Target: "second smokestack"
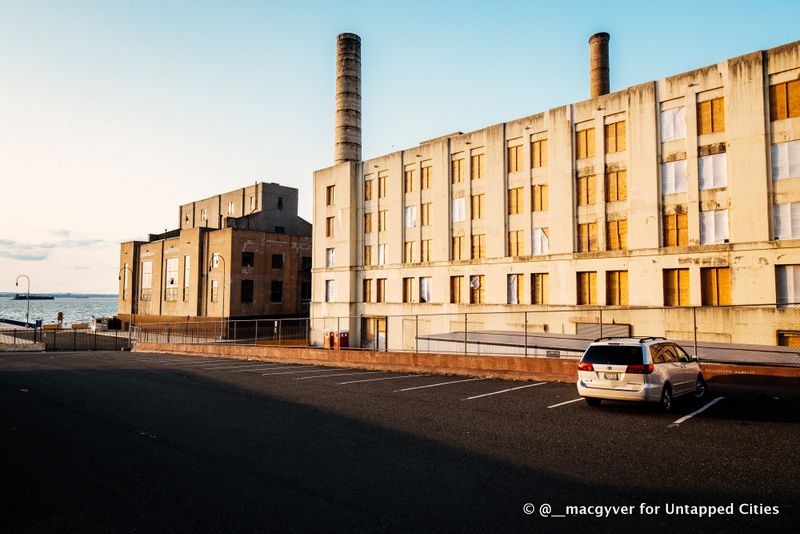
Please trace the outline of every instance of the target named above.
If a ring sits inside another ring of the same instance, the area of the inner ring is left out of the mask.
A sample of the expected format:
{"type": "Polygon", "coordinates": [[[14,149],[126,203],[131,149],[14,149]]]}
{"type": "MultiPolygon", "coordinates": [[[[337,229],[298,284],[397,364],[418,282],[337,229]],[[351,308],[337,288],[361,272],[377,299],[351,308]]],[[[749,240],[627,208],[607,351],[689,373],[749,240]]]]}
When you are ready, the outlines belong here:
{"type": "Polygon", "coordinates": [[[335,151],[334,159],[336,164],[347,161],[361,161],[361,41],[358,35],[351,33],[342,33],[337,36],[336,79],[335,151]]]}
{"type": "Polygon", "coordinates": [[[609,33],[601,32],[593,35],[589,38],[590,54],[590,93],[592,98],[603,95],[608,94],[610,89],[609,50],[608,45],[610,38],[609,33]]]}

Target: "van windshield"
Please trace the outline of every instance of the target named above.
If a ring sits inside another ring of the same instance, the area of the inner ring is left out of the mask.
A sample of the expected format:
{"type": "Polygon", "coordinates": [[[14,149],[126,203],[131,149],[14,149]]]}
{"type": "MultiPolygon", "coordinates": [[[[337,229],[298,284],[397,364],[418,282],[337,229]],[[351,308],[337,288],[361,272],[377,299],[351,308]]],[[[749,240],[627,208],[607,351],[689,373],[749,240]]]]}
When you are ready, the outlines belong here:
{"type": "Polygon", "coordinates": [[[586,352],[581,361],[587,363],[617,365],[641,365],[643,362],[643,352],[641,347],[635,346],[596,345],[589,348],[586,352]]]}

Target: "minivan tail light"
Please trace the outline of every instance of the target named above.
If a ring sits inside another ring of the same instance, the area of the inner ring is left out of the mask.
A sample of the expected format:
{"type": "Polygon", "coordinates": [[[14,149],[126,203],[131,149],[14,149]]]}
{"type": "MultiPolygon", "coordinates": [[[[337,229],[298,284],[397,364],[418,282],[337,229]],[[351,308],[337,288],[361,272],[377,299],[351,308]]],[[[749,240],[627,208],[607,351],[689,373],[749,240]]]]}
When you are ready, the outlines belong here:
{"type": "Polygon", "coordinates": [[[582,362],[580,362],[578,366],[578,370],[581,371],[594,371],[592,363],[582,362]]]}
{"type": "Polygon", "coordinates": [[[653,373],[654,369],[654,365],[652,363],[646,364],[628,365],[626,369],[626,373],[633,374],[649,374],[653,373]]]}

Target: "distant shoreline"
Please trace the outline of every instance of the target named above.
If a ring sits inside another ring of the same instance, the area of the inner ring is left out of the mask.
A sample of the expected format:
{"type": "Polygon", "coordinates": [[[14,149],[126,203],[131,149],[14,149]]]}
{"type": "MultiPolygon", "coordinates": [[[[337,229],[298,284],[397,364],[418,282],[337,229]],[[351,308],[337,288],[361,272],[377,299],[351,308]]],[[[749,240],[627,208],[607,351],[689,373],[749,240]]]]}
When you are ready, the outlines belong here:
{"type": "MultiPolygon", "coordinates": [[[[83,293],[48,293],[46,294],[52,296],[56,299],[65,298],[118,298],[118,294],[105,294],[83,293]]],[[[0,299],[5,298],[12,298],[19,292],[0,292],[0,299]]]]}

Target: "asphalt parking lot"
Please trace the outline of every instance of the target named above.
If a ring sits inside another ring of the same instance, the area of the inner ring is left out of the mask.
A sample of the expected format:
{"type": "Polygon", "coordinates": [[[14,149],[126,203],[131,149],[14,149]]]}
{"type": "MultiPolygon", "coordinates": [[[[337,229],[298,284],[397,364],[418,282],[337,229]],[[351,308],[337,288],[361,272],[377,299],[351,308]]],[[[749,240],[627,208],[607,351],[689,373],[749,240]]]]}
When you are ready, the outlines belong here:
{"type": "Polygon", "coordinates": [[[795,531],[800,495],[800,400],[776,397],[755,391],[712,390],[707,405],[684,398],[667,415],[648,405],[609,403],[594,409],[578,399],[574,385],[381,372],[276,363],[120,352],[75,353],[0,353],[0,530],[5,532],[304,531],[551,531],[691,528],[702,531],[795,531]],[[670,505],[721,506],[713,517],[698,517],[707,507],[668,512],[670,505]],[[630,515],[620,510],[583,507],[630,506],[630,515]]]}

